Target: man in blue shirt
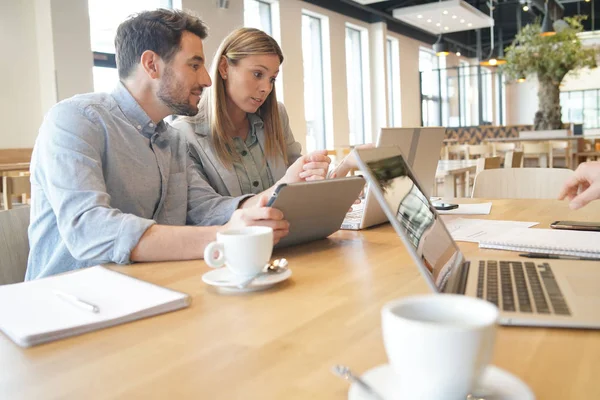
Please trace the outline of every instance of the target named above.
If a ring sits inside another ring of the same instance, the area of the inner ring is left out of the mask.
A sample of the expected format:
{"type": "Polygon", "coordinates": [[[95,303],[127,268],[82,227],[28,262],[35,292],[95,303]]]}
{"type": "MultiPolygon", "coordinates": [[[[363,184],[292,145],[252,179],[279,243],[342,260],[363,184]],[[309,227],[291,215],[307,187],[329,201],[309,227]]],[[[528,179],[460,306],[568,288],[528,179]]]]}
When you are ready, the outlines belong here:
{"type": "Polygon", "coordinates": [[[30,249],[26,279],[33,279],[102,263],[114,262],[124,264],[136,261],[158,261],[202,258],[204,247],[214,239],[217,230],[254,225],[273,227],[276,241],[288,233],[288,224],[279,210],[265,207],[265,198],[245,196],[235,198],[220,196],[202,179],[187,155],[187,143],[162,119],[172,114],[195,115],[202,90],[212,84],[204,64],[203,40],[206,36],[206,26],[197,18],[185,12],[173,10],[157,10],[140,13],[119,26],[115,42],[120,83],[111,94],[96,93],[74,96],[55,105],[45,117],[35,144],[31,165],[32,203],[29,233],[30,249]]]}

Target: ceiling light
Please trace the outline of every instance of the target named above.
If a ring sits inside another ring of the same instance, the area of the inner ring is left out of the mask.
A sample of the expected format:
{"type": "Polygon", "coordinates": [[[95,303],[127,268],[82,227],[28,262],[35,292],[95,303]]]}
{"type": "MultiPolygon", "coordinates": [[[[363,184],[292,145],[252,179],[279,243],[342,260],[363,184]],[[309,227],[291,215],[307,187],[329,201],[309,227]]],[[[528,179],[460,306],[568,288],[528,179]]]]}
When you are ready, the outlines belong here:
{"type": "Polygon", "coordinates": [[[456,56],[460,57],[461,56],[461,52],[460,51],[456,51],[455,55],[456,53],[456,56]]]}
{"type": "Polygon", "coordinates": [[[448,31],[449,29],[450,28],[446,26],[445,28],[444,26],[444,30],[448,31]]]}
{"type": "Polygon", "coordinates": [[[460,23],[465,23],[465,21],[466,20],[462,19],[461,18],[460,23]]]}
{"type": "Polygon", "coordinates": [[[472,23],[468,23],[467,26],[471,27],[472,25],[472,23]]]}
{"type": "Polygon", "coordinates": [[[433,21],[431,19],[427,19],[427,22],[430,23],[433,21]]]}
{"type": "Polygon", "coordinates": [[[417,14],[417,18],[421,19],[423,16],[419,14],[418,16],[417,14]]]}
{"type": "Polygon", "coordinates": [[[441,26],[441,23],[438,22],[437,24],[436,22],[436,26],[439,26],[437,27],[441,26]]]}
{"type": "Polygon", "coordinates": [[[452,15],[452,19],[456,19],[458,17],[456,15],[452,15]]]}
{"type": "Polygon", "coordinates": [[[445,9],[443,12],[444,15],[447,15],[448,13],[447,9],[446,11],[445,9]]]}
{"type": "Polygon", "coordinates": [[[583,0],[586,2],[590,2],[590,0],[583,0]]]}
{"type": "Polygon", "coordinates": [[[556,34],[553,27],[552,20],[549,14],[548,7],[548,3],[545,3],[545,15],[542,24],[541,36],[551,36],[556,34]]]}
{"type": "Polygon", "coordinates": [[[442,35],[440,35],[437,41],[433,45],[433,50],[436,54],[437,57],[446,56],[449,54],[449,49],[447,44],[443,41],[442,40],[442,35]]]}
{"type": "Polygon", "coordinates": [[[528,12],[529,11],[529,7],[526,3],[525,5],[523,5],[522,9],[524,12],[528,12]]]}
{"type": "Polygon", "coordinates": [[[517,80],[518,83],[522,83],[526,81],[526,78],[524,76],[520,76],[517,80]]]}

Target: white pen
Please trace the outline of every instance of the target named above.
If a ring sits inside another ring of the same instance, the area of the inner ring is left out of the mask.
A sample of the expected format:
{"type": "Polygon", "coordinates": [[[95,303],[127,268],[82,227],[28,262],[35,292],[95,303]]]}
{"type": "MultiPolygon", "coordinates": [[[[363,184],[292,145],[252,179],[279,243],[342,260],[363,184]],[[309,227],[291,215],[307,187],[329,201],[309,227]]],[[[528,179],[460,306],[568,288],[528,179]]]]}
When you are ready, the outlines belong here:
{"type": "Polygon", "coordinates": [[[99,307],[95,305],[80,299],[73,295],[64,292],[59,290],[53,290],[54,294],[65,301],[71,304],[83,309],[94,313],[98,313],[100,311],[99,307]]]}

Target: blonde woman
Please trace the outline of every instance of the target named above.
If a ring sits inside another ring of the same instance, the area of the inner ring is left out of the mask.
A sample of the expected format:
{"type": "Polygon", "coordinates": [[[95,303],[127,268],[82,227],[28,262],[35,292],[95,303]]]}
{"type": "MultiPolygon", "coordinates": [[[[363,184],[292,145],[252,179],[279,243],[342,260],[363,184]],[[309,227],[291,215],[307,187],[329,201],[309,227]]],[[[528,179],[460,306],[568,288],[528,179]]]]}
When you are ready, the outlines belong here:
{"type": "Polygon", "coordinates": [[[198,115],[175,120],[174,126],[185,134],[189,143],[189,153],[203,177],[220,194],[226,196],[240,196],[246,194],[272,193],[277,184],[322,179],[326,177],[330,161],[325,150],[301,156],[301,146],[293,137],[285,107],[277,101],[274,84],[283,60],[282,50],[274,39],[260,30],[251,28],[242,28],[234,31],[221,43],[213,61],[211,74],[213,85],[205,90],[200,100],[198,115]]]}

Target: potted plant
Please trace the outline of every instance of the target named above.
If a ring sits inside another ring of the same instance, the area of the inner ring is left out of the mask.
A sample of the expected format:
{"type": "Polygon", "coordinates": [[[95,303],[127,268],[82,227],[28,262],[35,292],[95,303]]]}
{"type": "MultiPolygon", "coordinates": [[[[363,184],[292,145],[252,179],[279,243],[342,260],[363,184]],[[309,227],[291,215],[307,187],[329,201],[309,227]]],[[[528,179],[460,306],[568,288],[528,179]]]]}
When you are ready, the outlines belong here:
{"type": "Polygon", "coordinates": [[[539,107],[534,119],[534,130],[551,130],[563,128],[561,117],[560,96],[560,85],[566,75],[570,72],[575,72],[582,68],[595,68],[597,64],[596,60],[597,52],[596,48],[584,48],[577,34],[583,31],[583,26],[581,22],[586,16],[566,17],[554,23],[555,34],[548,36],[543,36],[539,21],[529,24],[522,28],[511,45],[505,49],[507,63],[501,67],[509,80],[515,80],[536,75],[539,83],[538,93],[539,107]]]}

